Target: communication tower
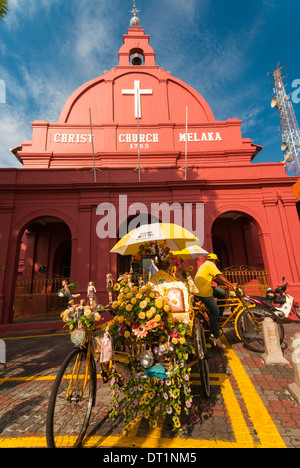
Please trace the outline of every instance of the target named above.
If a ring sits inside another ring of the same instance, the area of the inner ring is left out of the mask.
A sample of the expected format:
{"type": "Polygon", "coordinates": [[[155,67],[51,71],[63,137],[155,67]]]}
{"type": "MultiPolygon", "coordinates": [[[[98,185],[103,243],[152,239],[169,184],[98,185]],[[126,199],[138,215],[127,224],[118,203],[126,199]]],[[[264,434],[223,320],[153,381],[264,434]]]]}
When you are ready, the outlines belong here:
{"type": "Polygon", "coordinates": [[[286,173],[290,176],[296,176],[300,175],[300,166],[299,162],[300,150],[300,132],[290,96],[286,94],[285,87],[283,80],[287,75],[282,75],[281,70],[286,67],[279,64],[273,73],[269,73],[268,76],[272,76],[275,82],[269,83],[273,86],[274,96],[271,102],[271,108],[277,108],[279,112],[282,141],[281,149],[284,154],[284,164],[286,173]]]}

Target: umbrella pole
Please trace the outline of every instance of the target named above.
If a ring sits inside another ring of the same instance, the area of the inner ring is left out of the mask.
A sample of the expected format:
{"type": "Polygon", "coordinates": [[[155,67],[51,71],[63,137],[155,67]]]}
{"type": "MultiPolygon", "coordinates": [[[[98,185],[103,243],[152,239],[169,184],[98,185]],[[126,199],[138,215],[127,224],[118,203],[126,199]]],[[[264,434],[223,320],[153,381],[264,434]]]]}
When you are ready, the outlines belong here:
{"type": "Polygon", "coordinates": [[[185,166],[182,167],[178,169],[181,170],[185,169],[185,180],[187,180],[187,168],[188,170],[187,163],[187,158],[188,140],[188,105],[186,108],[186,125],[185,142],[185,166]]]}

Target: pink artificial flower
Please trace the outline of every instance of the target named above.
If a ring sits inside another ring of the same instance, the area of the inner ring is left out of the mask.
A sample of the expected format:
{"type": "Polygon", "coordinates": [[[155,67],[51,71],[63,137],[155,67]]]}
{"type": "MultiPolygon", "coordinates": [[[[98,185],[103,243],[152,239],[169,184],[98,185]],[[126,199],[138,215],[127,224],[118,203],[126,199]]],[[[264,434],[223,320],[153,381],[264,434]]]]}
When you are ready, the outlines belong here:
{"type": "Polygon", "coordinates": [[[148,331],[145,325],[139,325],[137,328],[133,329],[132,330],[134,334],[140,338],[146,337],[148,333],[148,331]]]}
{"type": "Polygon", "coordinates": [[[158,323],[153,319],[151,320],[149,320],[146,324],[147,331],[148,330],[150,330],[158,326],[158,323]]]}

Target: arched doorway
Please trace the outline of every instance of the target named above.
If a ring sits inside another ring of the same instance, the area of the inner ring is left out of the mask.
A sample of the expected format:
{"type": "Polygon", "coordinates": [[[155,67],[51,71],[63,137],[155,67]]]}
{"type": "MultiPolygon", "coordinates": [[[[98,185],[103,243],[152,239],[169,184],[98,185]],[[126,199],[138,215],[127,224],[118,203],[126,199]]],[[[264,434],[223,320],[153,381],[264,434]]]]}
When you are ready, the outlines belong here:
{"type": "MultiPolygon", "coordinates": [[[[130,232],[132,227],[136,228],[142,225],[155,223],[160,222],[159,218],[158,218],[152,214],[145,213],[141,213],[137,216],[132,216],[127,218],[124,222],[119,228],[118,235],[118,240],[120,240],[120,231],[125,232],[124,228],[126,228],[126,232],[130,232]]],[[[135,266],[135,275],[138,277],[143,276],[145,281],[148,277],[148,275],[151,264],[149,258],[142,259],[135,266]]],[[[125,272],[129,272],[131,267],[131,256],[123,256],[118,254],[117,265],[118,276],[119,275],[125,272]]]]}
{"type": "Polygon", "coordinates": [[[58,317],[60,313],[66,305],[64,299],[59,298],[57,293],[61,286],[61,282],[63,278],[68,278],[70,274],[71,262],[71,231],[65,222],[59,218],[51,216],[45,216],[34,219],[27,224],[20,233],[21,242],[17,272],[15,282],[15,289],[13,309],[13,321],[36,320],[40,320],[58,317]]]}
{"type": "Polygon", "coordinates": [[[234,211],[229,211],[220,215],[214,222],[212,228],[212,240],[214,252],[217,253],[220,260],[220,265],[222,269],[236,265],[244,265],[260,269],[265,269],[262,251],[259,238],[257,225],[254,219],[250,216],[242,212],[234,211]]]}
{"type": "Polygon", "coordinates": [[[242,212],[234,211],[229,211],[220,215],[214,222],[212,228],[212,238],[213,250],[217,254],[220,261],[219,267],[230,281],[243,287],[244,291],[249,294],[264,295],[269,285],[269,281],[268,272],[265,267],[259,235],[259,227],[255,220],[249,215],[242,212]]]}
{"type": "Polygon", "coordinates": [[[71,254],[72,250],[71,245],[71,239],[69,239],[63,242],[62,242],[60,246],[55,250],[53,260],[53,276],[58,276],[66,278],[70,278],[71,264],[71,254]]]}

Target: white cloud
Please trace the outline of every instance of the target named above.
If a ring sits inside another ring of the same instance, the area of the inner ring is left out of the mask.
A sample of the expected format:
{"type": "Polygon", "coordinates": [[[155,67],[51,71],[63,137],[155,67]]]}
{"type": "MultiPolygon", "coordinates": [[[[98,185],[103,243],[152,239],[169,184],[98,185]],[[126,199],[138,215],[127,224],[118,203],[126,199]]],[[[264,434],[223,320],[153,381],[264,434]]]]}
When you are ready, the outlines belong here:
{"type": "MultiPolygon", "coordinates": [[[[95,77],[103,74],[104,69],[108,69],[118,64],[118,60],[117,53],[122,44],[122,38],[116,36],[115,32],[119,29],[119,23],[121,20],[121,14],[114,3],[105,1],[95,3],[94,1],[86,2],[83,9],[81,0],[74,0],[73,21],[68,26],[66,34],[70,48],[72,62],[75,67],[75,74],[78,70],[80,76],[82,76],[82,69],[89,73],[89,78],[95,77]]],[[[127,31],[124,26],[124,33],[127,31]]]]}
{"type": "MultiPolygon", "coordinates": [[[[30,122],[34,120],[45,120],[49,122],[57,121],[65,103],[76,88],[90,79],[102,74],[107,65],[108,57],[116,59],[112,66],[117,65],[117,52],[122,42],[113,44],[115,38],[113,24],[119,16],[114,12],[114,5],[103,1],[99,4],[92,1],[72,0],[72,8],[64,24],[60,23],[55,37],[49,37],[50,49],[48,43],[41,42],[37,48],[39,55],[31,56],[30,49],[25,50],[25,54],[17,49],[13,52],[2,45],[1,50],[5,59],[0,66],[0,77],[5,81],[7,90],[7,104],[0,104],[0,167],[21,166],[10,152],[10,148],[20,145],[23,141],[32,139],[32,128],[30,122]]],[[[45,16],[60,0],[10,0],[9,13],[4,21],[10,35],[14,29],[20,28],[28,20],[37,21],[41,16],[45,16]]]]}
{"type": "Polygon", "coordinates": [[[66,101],[73,90],[69,83],[70,81],[61,79],[61,74],[52,69],[48,70],[48,67],[41,69],[37,68],[29,69],[24,66],[22,68],[22,74],[24,81],[24,89],[26,90],[27,98],[35,108],[34,120],[46,120],[50,122],[56,122],[66,101]]]}
{"type": "MultiPolygon", "coordinates": [[[[167,0],[166,3],[166,8],[165,6],[167,12],[174,14],[174,13],[182,15],[185,14],[194,15],[197,9],[199,9],[199,0],[184,0],[186,1],[178,0],[167,0]]],[[[183,16],[182,21],[188,21],[192,18],[190,17],[184,17],[183,16]]],[[[205,5],[203,5],[207,2],[203,0],[201,2],[201,9],[203,9],[205,5]]]]}
{"type": "MultiPolygon", "coordinates": [[[[28,47],[23,57],[17,47],[13,53],[3,40],[0,45],[0,51],[13,66],[6,70],[0,64],[0,77],[6,81],[12,103],[0,107],[0,164],[4,150],[9,157],[8,149],[32,137],[30,121],[37,119],[53,122],[57,120],[68,97],[80,85],[118,64],[118,51],[122,44],[122,37],[129,25],[132,0],[33,0],[10,0],[8,14],[2,24],[12,36],[16,30],[22,36],[22,28],[34,21],[39,21],[46,32],[38,46],[28,47]],[[49,15],[58,4],[63,11],[66,3],[71,4],[68,13],[63,12],[63,22],[58,18],[55,33],[51,30],[48,37],[47,21],[54,19],[49,15]],[[38,56],[34,56],[32,52],[37,50],[38,56]]],[[[213,0],[150,0],[138,0],[137,7],[142,11],[139,15],[146,34],[150,34],[151,45],[157,53],[157,64],[192,86],[204,96],[218,120],[234,117],[244,119],[243,130],[252,130],[262,119],[262,106],[254,104],[260,100],[258,95],[259,83],[254,83],[246,89],[238,89],[239,81],[245,82],[252,58],[249,53],[250,48],[259,41],[268,12],[274,5],[275,0],[263,0],[260,8],[240,21],[234,22],[224,37],[216,29],[212,19],[216,13],[213,0]]]]}
{"type": "Polygon", "coordinates": [[[10,151],[10,149],[20,145],[25,140],[31,139],[31,128],[30,124],[26,124],[27,120],[22,109],[15,110],[6,104],[0,104],[0,132],[1,136],[0,143],[0,167],[23,167],[21,165],[10,151]]]}
{"type": "Polygon", "coordinates": [[[44,10],[43,14],[49,12],[52,7],[56,4],[58,4],[60,0],[9,0],[9,5],[8,12],[3,21],[6,26],[10,29],[19,29],[22,24],[29,19],[33,19],[37,15],[41,13],[41,10],[44,10]]]}

